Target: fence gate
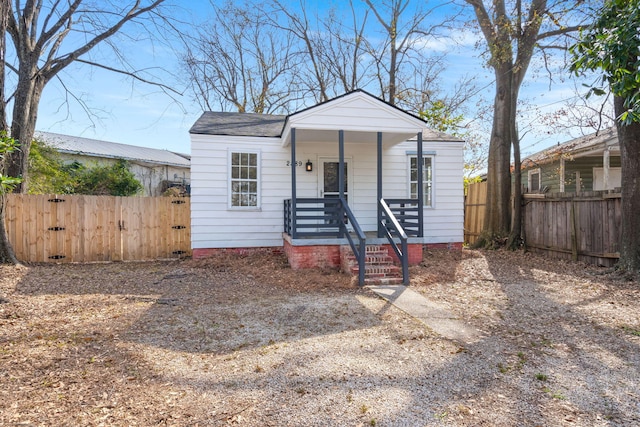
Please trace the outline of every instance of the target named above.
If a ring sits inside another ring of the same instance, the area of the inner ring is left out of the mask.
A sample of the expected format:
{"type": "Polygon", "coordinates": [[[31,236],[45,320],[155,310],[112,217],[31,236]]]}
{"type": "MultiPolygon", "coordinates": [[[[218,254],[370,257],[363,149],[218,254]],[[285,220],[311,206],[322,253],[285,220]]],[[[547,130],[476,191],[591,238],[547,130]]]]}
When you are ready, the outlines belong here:
{"type": "Polygon", "coordinates": [[[11,194],[7,196],[6,223],[9,239],[19,260],[26,262],[69,262],[124,261],[175,258],[190,255],[190,202],[189,198],[88,196],[70,195],[33,195],[11,194]]]}

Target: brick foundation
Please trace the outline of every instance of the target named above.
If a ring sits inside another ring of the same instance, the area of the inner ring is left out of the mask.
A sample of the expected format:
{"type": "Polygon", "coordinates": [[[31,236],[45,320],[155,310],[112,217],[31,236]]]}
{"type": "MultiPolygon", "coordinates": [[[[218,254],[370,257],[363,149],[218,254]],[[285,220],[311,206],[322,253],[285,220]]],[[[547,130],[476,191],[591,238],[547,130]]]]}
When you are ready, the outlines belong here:
{"type": "MultiPolygon", "coordinates": [[[[339,268],[341,264],[340,245],[332,245],[294,246],[285,240],[283,247],[232,248],[209,248],[193,249],[192,259],[200,259],[209,257],[224,253],[228,253],[242,255],[248,255],[252,253],[262,253],[266,252],[278,254],[286,253],[291,268],[295,270],[309,268],[339,268]]],[[[463,245],[461,241],[452,243],[420,244],[408,244],[409,261],[409,265],[417,265],[423,260],[423,251],[428,250],[453,250],[457,251],[462,250],[463,245]]],[[[379,245],[384,247],[396,263],[400,262],[389,244],[379,245]]]]}
{"type": "MultiPolygon", "coordinates": [[[[422,262],[423,256],[423,244],[407,244],[408,256],[408,265],[418,265],[422,262]]],[[[385,248],[396,264],[401,264],[396,254],[390,244],[380,245],[385,248]]]]}
{"type": "Polygon", "coordinates": [[[297,246],[293,246],[286,239],[284,242],[284,251],[287,256],[291,268],[295,270],[309,268],[335,268],[339,267],[341,263],[340,250],[340,246],[336,245],[297,246]]]}

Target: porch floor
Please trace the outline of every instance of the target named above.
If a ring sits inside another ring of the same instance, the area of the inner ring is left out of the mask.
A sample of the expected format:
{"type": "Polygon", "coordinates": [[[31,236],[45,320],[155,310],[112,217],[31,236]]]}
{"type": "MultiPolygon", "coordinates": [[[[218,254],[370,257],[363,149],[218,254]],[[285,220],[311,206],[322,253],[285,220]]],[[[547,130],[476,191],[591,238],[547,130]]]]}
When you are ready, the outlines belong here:
{"type": "MultiPolygon", "coordinates": [[[[288,233],[282,233],[283,239],[293,246],[303,246],[332,245],[341,246],[350,244],[346,238],[339,238],[305,237],[293,239],[288,233]]],[[[386,237],[379,238],[376,231],[367,231],[365,233],[367,245],[384,245],[389,243],[386,237]]],[[[424,238],[414,237],[409,237],[407,241],[410,244],[420,244],[424,243],[424,238]]],[[[393,239],[398,243],[399,243],[399,239],[393,239]]]]}

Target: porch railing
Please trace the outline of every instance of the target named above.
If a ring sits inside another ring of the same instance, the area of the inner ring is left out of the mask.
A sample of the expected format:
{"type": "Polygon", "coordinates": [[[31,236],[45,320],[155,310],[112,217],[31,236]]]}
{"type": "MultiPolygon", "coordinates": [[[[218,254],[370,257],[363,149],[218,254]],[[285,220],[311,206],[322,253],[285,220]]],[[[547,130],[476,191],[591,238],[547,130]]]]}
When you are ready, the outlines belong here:
{"type": "Polygon", "coordinates": [[[423,216],[420,211],[417,199],[384,199],[385,203],[405,232],[410,237],[423,237],[423,216]]]}
{"type": "Polygon", "coordinates": [[[381,215],[380,228],[386,238],[389,242],[391,247],[401,262],[403,278],[403,284],[409,286],[408,255],[408,246],[407,242],[408,238],[407,233],[403,226],[385,200],[386,199],[379,199],[379,207],[381,215]],[[398,245],[394,238],[399,238],[400,248],[398,245]]]}
{"type": "Polygon", "coordinates": [[[284,204],[284,231],[293,238],[306,238],[323,237],[346,238],[357,260],[359,268],[359,284],[364,285],[365,265],[365,257],[366,237],[351,210],[348,204],[344,198],[297,198],[295,210],[291,199],[285,199],[284,204]],[[353,236],[347,227],[349,223],[353,230],[353,236]]]}

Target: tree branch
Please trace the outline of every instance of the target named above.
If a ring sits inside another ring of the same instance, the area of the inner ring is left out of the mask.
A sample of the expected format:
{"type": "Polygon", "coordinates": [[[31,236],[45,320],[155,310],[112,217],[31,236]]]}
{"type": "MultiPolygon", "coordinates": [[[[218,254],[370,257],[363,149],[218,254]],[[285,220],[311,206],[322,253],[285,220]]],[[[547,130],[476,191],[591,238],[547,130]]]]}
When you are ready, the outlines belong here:
{"type": "Polygon", "coordinates": [[[76,61],[82,63],[104,69],[110,71],[128,76],[137,80],[144,83],[156,86],[182,96],[184,94],[171,87],[161,83],[145,79],[136,74],[136,71],[128,71],[119,69],[102,64],[78,58],[77,57],[76,61]]]}
{"type": "MultiPolygon", "coordinates": [[[[141,15],[154,9],[166,0],[156,0],[146,7],[139,8],[140,0],[137,1],[120,20],[103,32],[97,35],[84,45],[73,51],[53,61],[49,64],[49,68],[47,72],[42,75],[48,80],[54,75],[84,54],[88,52],[99,43],[115,34],[121,29],[123,25],[141,15]]],[[[46,65],[41,68],[45,69],[46,65]]]]}
{"type": "Polygon", "coordinates": [[[551,37],[552,37],[569,33],[578,31],[584,27],[584,25],[578,25],[574,26],[562,27],[561,28],[543,33],[538,34],[536,41],[551,37]]]}

